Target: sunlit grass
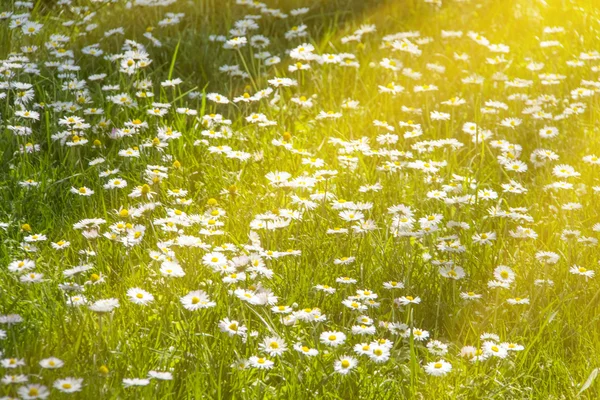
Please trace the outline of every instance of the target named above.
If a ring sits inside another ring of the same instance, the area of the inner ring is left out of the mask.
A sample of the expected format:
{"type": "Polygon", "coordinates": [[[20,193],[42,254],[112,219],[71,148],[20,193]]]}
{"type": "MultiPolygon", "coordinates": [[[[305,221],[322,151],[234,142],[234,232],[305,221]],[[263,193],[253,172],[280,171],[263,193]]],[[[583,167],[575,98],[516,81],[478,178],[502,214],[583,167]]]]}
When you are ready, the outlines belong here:
{"type": "Polygon", "coordinates": [[[442,6],[422,1],[294,1],[259,3],[205,0],[147,6],[135,2],[43,2],[3,4],[0,10],[0,113],[3,117],[0,138],[0,312],[3,379],[0,394],[9,397],[173,399],[226,398],[391,398],[596,398],[595,370],[600,350],[598,324],[599,286],[597,281],[600,177],[598,13],[593,3],[561,1],[446,1],[442,6]]]}

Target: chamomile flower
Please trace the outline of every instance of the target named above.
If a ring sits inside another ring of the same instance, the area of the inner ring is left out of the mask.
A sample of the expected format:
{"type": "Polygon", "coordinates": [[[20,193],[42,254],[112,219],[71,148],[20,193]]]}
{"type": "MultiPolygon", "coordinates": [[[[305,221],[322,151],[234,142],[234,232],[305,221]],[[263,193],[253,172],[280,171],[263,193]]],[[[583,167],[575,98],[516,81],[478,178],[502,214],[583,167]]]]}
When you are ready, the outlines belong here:
{"type": "Polygon", "coordinates": [[[132,303],[140,305],[147,305],[154,301],[154,296],[150,293],[142,289],[138,288],[132,288],[127,291],[127,295],[132,303]]]}
{"type": "Polygon", "coordinates": [[[81,391],[83,387],[83,378],[73,378],[69,377],[67,378],[59,379],[54,382],[53,385],[54,388],[64,393],[73,393],[81,391]]]}
{"type": "Polygon", "coordinates": [[[278,356],[282,354],[287,350],[287,346],[285,342],[281,338],[277,337],[266,337],[259,345],[259,349],[271,356],[278,356]]]}
{"type": "Polygon", "coordinates": [[[252,368],[261,369],[269,369],[273,368],[274,364],[274,362],[264,357],[253,356],[249,358],[249,364],[252,368]]]}
{"type": "Polygon", "coordinates": [[[429,363],[424,367],[426,374],[438,377],[439,376],[443,376],[451,372],[452,368],[451,364],[443,360],[438,361],[429,363]]]}
{"type": "Polygon", "coordinates": [[[344,343],[346,339],[346,335],[344,333],[336,331],[325,331],[320,334],[320,341],[324,344],[333,347],[337,347],[344,343]]]}
{"type": "Polygon", "coordinates": [[[358,363],[354,357],[347,356],[343,356],[336,361],[335,360],[334,367],[334,371],[342,375],[346,375],[350,373],[354,369],[355,369],[358,363]]]}
{"type": "Polygon", "coordinates": [[[215,302],[210,300],[209,296],[204,291],[200,290],[190,292],[186,295],[180,298],[180,301],[185,309],[192,311],[209,308],[216,306],[215,302]]]}
{"type": "Polygon", "coordinates": [[[63,361],[59,359],[54,357],[49,357],[51,358],[41,359],[39,363],[40,367],[48,369],[55,369],[60,368],[64,366],[64,362],[63,361]]]}

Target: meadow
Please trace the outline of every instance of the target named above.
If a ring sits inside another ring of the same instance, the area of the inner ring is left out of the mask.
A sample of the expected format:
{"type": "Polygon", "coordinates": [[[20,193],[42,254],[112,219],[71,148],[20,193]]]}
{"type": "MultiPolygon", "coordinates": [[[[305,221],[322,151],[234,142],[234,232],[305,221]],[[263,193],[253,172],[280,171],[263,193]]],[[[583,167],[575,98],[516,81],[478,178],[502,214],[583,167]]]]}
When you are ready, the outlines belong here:
{"type": "Polygon", "coordinates": [[[0,2],[0,399],[599,399],[600,287],[595,271],[600,267],[600,7],[590,0],[45,0],[0,2]]]}

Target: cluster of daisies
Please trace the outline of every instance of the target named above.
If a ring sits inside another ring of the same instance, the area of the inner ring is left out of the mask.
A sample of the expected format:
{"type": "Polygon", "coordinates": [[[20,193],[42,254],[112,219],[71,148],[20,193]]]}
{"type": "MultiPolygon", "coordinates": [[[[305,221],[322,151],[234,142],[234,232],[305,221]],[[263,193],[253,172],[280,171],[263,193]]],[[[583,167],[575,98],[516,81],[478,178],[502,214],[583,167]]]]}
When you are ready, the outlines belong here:
{"type": "MultiPolygon", "coordinates": [[[[0,64],[0,99],[4,102],[2,143],[10,143],[11,174],[0,185],[26,197],[62,190],[64,195],[38,207],[53,207],[52,201],[62,201],[77,210],[60,229],[39,220],[2,215],[1,231],[9,256],[4,265],[1,325],[3,383],[8,398],[45,399],[54,391],[69,393],[85,390],[87,375],[68,376],[72,366],[53,355],[28,365],[18,335],[28,323],[27,311],[42,287],[59,295],[44,297],[66,316],[88,313],[101,329],[115,314],[151,311],[214,321],[201,326],[207,341],[227,341],[238,350],[226,360],[235,371],[283,369],[313,358],[323,361],[310,367],[341,377],[362,372],[361,366],[397,365],[407,348],[416,366],[410,373],[439,377],[453,373],[453,365],[493,364],[518,357],[528,339],[483,331],[456,339],[457,332],[446,332],[427,308],[440,308],[441,296],[456,309],[493,304],[494,322],[499,309],[525,310],[534,307],[533,289],[579,287],[594,281],[600,223],[592,204],[600,193],[600,157],[575,140],[593,110],[600,87],[600,52],[585,48],[560,65],[552,57],[577,34],[562,27],[544,27],[531,57],[514,56],[510,46],[492,32],[453,30],[393,32],[371,23],[341,30],[328,46],[319,46],[310,24],[311,6],[282,10],[258,1],[236,0],[231,30],[208,34],[203,43],[214,56],[216,83],[200,91],[205,84],[177,77],[177,53],[169,65],[157,60],[166,49],[171,56],[186,44],[173,41],[170,35],[192,22],[176,0],[135,0],[105,8],[92,6],[113,1],[93,1],[86,7],[72,0],[58,0],[50,11],[61,23],[44,20],[33,2],[17,1],[0,12],[0,26],[13,34],[12,50],[0,64]],[[122,9],[145,11],[151,8],[161,16],[139,36],[120,17],[122,9]],[[52,180],[36,167],[44,162],[67,169],[68,177],[52,180]],[[50,368],[65,375],[49,383],[44,377],[50,368]],[[219,185],[197,181],[212,176],[219,185]],[[569,143],[582,152],[575,159],[569,143]],[[471,253],[487,261],[474,263],[471,253]]],[[[164,364],[142,376],[120,376],[124,388],[177,379],[172,364],[164,364]]],[[[110,375],[108,358],[88,374],[110,375]]],[[[62,349],[38,333],[43,348],[62,349]]]]}

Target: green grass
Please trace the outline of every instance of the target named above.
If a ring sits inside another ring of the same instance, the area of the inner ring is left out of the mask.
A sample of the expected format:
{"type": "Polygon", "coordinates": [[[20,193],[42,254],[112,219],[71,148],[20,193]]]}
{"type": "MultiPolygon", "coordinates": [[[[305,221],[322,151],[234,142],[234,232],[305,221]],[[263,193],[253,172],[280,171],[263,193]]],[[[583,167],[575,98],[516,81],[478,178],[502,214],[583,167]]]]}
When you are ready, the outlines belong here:
{"type": "MultiPolygon", "coordinates": [[[[268,67],[254,56],[259,50],[247,45],[237,52],[209,39],[209,35],[227,35],[236,22],[261,10],[229,1],[178,1],[166,7],[74,0],[70,7],[37,0],[29,18],[44,25],[36,35],[27,36],[0,19],[0,59],[13,61],[0,67],[5,82],[29,83],[35,96],[24,108],[39,112],[39,121],[19,117],[18,92],[24,89],[2,86],[0,104],[0,223],[0,315],[19,314],[23,322],[0,325],[7,337],[0,341],[1,359],[22,359],[25,365],[15,369],[1,367],[3,375],[24,375],[51,390],[50,398],[155,399],[295,399],[312,398],[335,399],[547,399],[596,398],[600,395],[594,371],[600,355],[600,287],[597,277],[588,278],[568,272],[573,265],[598,270],[600,166],[583,160],[586,155],[600,155],[598,91],[599,83],[600,59],[585,60],[578,68],[566,64],[599,47],[599,13],[593,1],[446,1],[440,7],[418,0],[268,1],[268,6],[288,14],[285,19],[263,14],[256,32],[271,40],[264,50],[280,57],[282,62],[268,67]],[[246,279],[230,285],[203,261],[203,256],[226,243],[234,250],[222,252],[230,262],[236,257],[259,255],[274,276],[253,275],[248,265],[237,266],[238,275],[246,270],[246,279]],[[271,307],[243,302],[233,294],[234,289],[271,290],[280,304],[298,310],[320,308],[327,320],[285,325],[271,307]],[[74,77],[82,81],[94,74],[108,74],[102,81],[87,80],[84,103],[77,103],[79,94],[62,88],[70,79],[46,62],[65,61],[46,46],[54,33],[70,38],[61,48],[73,51],[74,77]],[[106,55],[122,54],[126,39],[144,44],[152,63],[130,75],[119,71],[119,62],[82,53],[82,49],[97,42],[106,55]],[[290,72],[287,67],[295,63],[286,52],[305,43],[314,44],[316,54],[354,53],[358,68],[310,62],[310,70],[290,72]],[[519,343],[525,349],[475,362],[459,354],[464,346],[482,347],[482,333],[497,333],[502,343],[519,343]],[[234,367],[238,361],[265,354],[258,345],[272,335],[283,339],[289,349],[280,356],[268,356],[275,364],[271,370],[234,367]],[[202,96],[215,92],[230,99],[268,88],[273,77],[295,78],[297,86],[278,88],[266,99],[251,103],[218,104],[202,96]],[[333,199],[372,204],[363,213],[378,229],[358,233],[333,206],[333,199]],[[435,355],[411,335],[404,337],[379,325],[383,321],[428,330],[431,339],[448,344],[447,354],[435,355]],[[58,285],[77,283],[90,304],[100,299],[119,298],[120,306],[109,313],[94,313],[87,305],[68,306],[69,293],[58,285]],[[433,42],[419,44],[422,56],[392,50],[383,36],[413,31],[433,42]],[[289,172],[292,179],[318,177],[321,170],[336,170],[335,178],[318,178],[312,187],[275,187],[265,177],[272,171],[289,172]],[[384,338],[393,342],[389,360],[380,364],[354,352],[353,345],[384,338]],[[58,120],[70,116],[81,117],[91,126],[76,133],[87,144],[70,147],[51,137],[67,129],[58,120]],[[411,206],[416,221],[411,236],[394,235],[389,207],[399,204],[411,206]],[[231,138],[206,138],[201,118],[213,113],[231,121],[231,138]],[[142,240],[130,247],[104,236],[117,223],[132,224],[122,231],[145,229],[142,240]],[[506,156],[525,162],[528,171],[515,173],[502,165],[495,139],[522,146],[506,156]],[[358,313],[341,303],[363,289],[376,292],[379,305],[358,313]],[[204,290],[217,305],[204,310],[186,311],[179,299],[193,290],[204,290]],[[500,56],[467,36],[470,30],[509,48],[505,63],[492,65],[485,60],[500,56]],[[184,278],[163,277],[151,250],[179,263],[185,272],[184,278]],[[510,266],[516,276],[507,289],[487,287],[498,265],[510,266]],[[148,386],[126,388],[122,379],[147,377],[149,371],[171,371],[173,380],[152,380],[148,386]],[[555,117],[574,103],[583,103],[582,112],[559,119],[540,119],[522,111],[535,106],[555,117]],[[104,218],[97,239],[87,239],[73,225],[86,218],[104,218]],[[251,229],[256,217],[271,212],[290,224],[279,229],[251,229]],[[39,74],[26,73],[13,58],[24,46],[38,46],[38,51],[24,55],[40,69],[39,74]],[[67,377],[83,378],[82,390],[69,395],[51,387],[56,380],[67,377]],[[111,132],[138,118],[149,126],[132,136],[114,139],[111,132]],[[220,332],[218,323],[226,317],[247,327],[246,339],[220,332]],[[378,65],[386,56],[423,75],[417,80],[378,65]],[[117,168],[128,187],[109,190],[99,172],[117,168]],[[367,336],[351,334],[359,314],[372,318],[377,333],[367,336]],[[489,139],[475,143],[462,129],[467,121],[492,132],[489,139]],[[436,231],[419,235],[419,218],[434,214],[444,216],[436,231]],[[318,340],[323,331],[340,331],[348,337],[340,347],[329,347],[318,340]],[[441,377],[428,375],[423,367],[442,358],[452,365],[452,371],[441,377]],[[372,121],[385,121],[395,128],[397,143],[380,145],[375,138],[387,132],[372,121]],[[420,152],[414,144],[452,138],[463,144],[420,152]],[[146,307],[132,303],[125,293],[139,287],[155,297],[146,307]],[[447,197],[472,195],[464,204],[450,204],[426,196],[433,190],[447,190],[447,197]],[[359,363],[347,376],[336,373],[333,365],[343,356],[353,356],[359,363]],[[209,146],[228,146],[251,156],[245,161],[209,152],[209,146]],[[536,167],[529,157],[537,148],[550,150],[560,157],[536,167]],[[440,275],[442,261],[464,268],[465,278],[455,280],[440,275]],[[163,126],[182,133],[180,138],[148,146],[163,126]],[[516,209],[528,219],[491,217],[489,208],[516,209]],[[150,79],[152,99],[136,98],[135,81],[150,79]],[[366,23],[378,29],[363,35],[360,43],[341,40],[366,23]],[[138,104],[130,109],[116,105],[108,97],[127,92],[138,104]],[[163,223],[176,209],[192,217],[186,224],[170,218],[177,230],[167,230],[163,223]],[[410,167],[417,160],[446,163],[430,174],[410,167]],[[35,267],[27,273],[8,271],[12,261],[35,260],[35,267]],[[198,248],[179,246],[173,241],[182,235],[195,236],[205,245],[198,248]],[[147,166],[165,166],[168,175],[159,181],[148,181],[147,166]],[[554,166],[571,165],[580,175],[564,179],[553,175],[554,166]],[[47,235],[34,252],[23,248],[24,239],[33,234],[47,235]],[[245,120],[253,113],[261,113],[277,125],[260,127],[245,120]],[[154,101],[172,105],[164,117],[147,115],[154,101]],[[498,238],[489,245],[477,245],[472,235],[494,231],[498,238]],[[511,235],[519,225],[534,230],[538,238],[522,240],[511,235]],[[155,194],[152,199],[127,196],[137,187],[147,184],[155,194]],[[558,263],[548,266],[535,258],[539,251],[556,252],[558,263]],[[40,368],[40,360],[55,356],[65,363],[60,369],[40,368]],[[159,26],[166,12],[185,13],[178,24],[159,26]],[[292,348],[298,341],[320,351],[310,359],[292,348]],[[306,23],[307,37],[287,40],[284,33],[306,23]],[[527,193],[506,193],[501,186],[513,180],[525,186],[527,193]],[[168,190],[185,189],[190,204],[176,204],[168,190]],[[315,198],[315,208],[303,210],[297,199],[322,194],[330,199],[315,198]],[[407,121],[421,125],[422,136],[405,139],[407,121]],[[380,92],[379,87],[393,82],[405,88],[398,96],[380,92]],[[500,71],[509,82],[519,77],[532,83],[517,89],[497,79],[500,71]],[[399,307],[394,300],[408,295],[421,298],[420,304],[399,307]],[[368,142],[369,148],[347,145],[347,152],[330,139],[368,142]],[[218,68],[237,64],[247,77],[229,76],[218,68]],[[490,100],[507,104],[494,115],[481,111],[490,100]],[[459,253],[439,246],[441,237],[465,246],[459,253]],[[220,235],[205,235],[210,219],[222,223],[220,235]],[[302,108],[290,99],[312,95],[313,108],[302,108]],[[546,126],[557,127],[559,135],[545,140],[538,132],[546,126]],[[17,136],[8,127],[20,125],[32,128],[31,136],[17,136]],[[139,146],[139,158],[123,158],[118,151],[139,146]],[[66,278],[63,271],[88,263],[90,269],[66,278]],[[512,129],[499,124],[507,117],[521,118],[522,124],[512,129]],[[544,85],[541,73],[562,75],[554,85],[544,85]],[[342,112],[340,119],[317,119],[320,111],[342,112]],[[566,230],[576,230],[587,241],[561,238],[566,230]],[[585,86],[594,92],[576,100],[571,91],[585,86]],[[415,85],[436,85],[437,92],[414,93],[415,85]],[[31,272],[44,274],[40,283],[21,282],[31,272]],[[96,192],[87,198],[69,191],[84,186],[96,192]],[[441,38],[441,31],[463,31],[463,38],[441,38]],[[563,180],[573,187],[554,191],[546,186],[563,180]],[[462,83],[471,74],[485,78],[481,85],[462,83]],[[133,210],[152,201],[156,207],[138,216],[133,210]],[[456,108],[441,103],[457,96],[466,101],[456,108]],[[446,122],[431,119],[432,110],[450,114],[446,122]],[[79,105],[74,111],[52,107],[61,101],[79,105]],[[175,77],[184,81],[173,89],[159,84],[175,77]],[[356,110],[341,108],[347,98],[361,102],[356,110]],[[198,111],[198,117],[177,114],[179,106],[198,111]],[[39,152],[19,153],[27,143],[40,145],[39,152]],[[104,32],[123,26],[125,35],[104,36],[104,32]],[[158,48],[142,35],[148,31],[163,44],[158,48]],[[404,289],[384,289],[384,282],[402,282],[404,289]],[[317,284],[336,288],[334,295],[315,290],[317,284]],[[310,7],[305,15],[289,16],[292,8],[310,7]],[[295,255],[271,258],[269,252],[298,251],[295,255]],[[483,297],[470,302],[460,294],[473,291],[483,297]],[[544,33],[544,27],[564,26],[564,33],[544,33]],[[362,192],[360,186],[381,183],[378,191],[362,192]],[[541,48],[540,41],[558,40],[561,46],[541,48]],[[497,199],[482,199],[482,190],[495,190],[497,199]],[[70,241],[68,248],[56,251],[50,243],[70,241]],[[507,299],[528,298],[529,304],[509,305],[507,299]],[[468,230],[446,225],[450,220],[469,224],[468,230]],[[353,285],[335,282],[344,275],[357,280],[353,285]],[[538,72],[526,68],[533,61],[545,64],[538,72]],[[87,6],[93,15],[80,24],[87,12],[71,6],[87,6]],[[300,211],[302,217],[288,221],[288,210],[300,211]],[[89,108],[103,108],[104,115],[84,114],[89,108]],[[508,99],[518,93],[527,95],[530,102],[508,99]],[[445,67],[443,74],[426,66],[433,62],[445,67]],[[423,109],[421,115],[403,111],[403,106],[423,109]],[[35,188],[21,187],[28,178],[39,183],[35,188]],[[469,61],[457,61],[453,54],[468,53],[469,61]],[[346,234],[327,233],[335,227],[350,229],[346,234]],[[356,165],[351,169],[341,156],[352,156],[356,165]],[[321,167],[307,165],[311,158],[324,160],[321,167]],[[102,85],[118,85],[118,91],[102,91],[102,85]],[[582,209],[562,209],[568,203],[579,203],[582,209]],[[337,263],[344,257],[356,257],[352,264],[337,263]],[[101,157],[105,163],[90,166],[89,161],[101,157]],[[541,279],[553,281],[553,285],[539,285],[541,279]],[[89,22],[98,26],[87,32],[89,22]]],[[[0,396],[20,396],[30,388],[24,383],[0,385],[0,396]]],[[[1,3],[0,11],[28,12],[12,3],[1,3]]]]}

